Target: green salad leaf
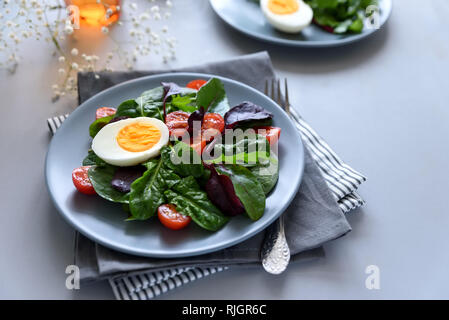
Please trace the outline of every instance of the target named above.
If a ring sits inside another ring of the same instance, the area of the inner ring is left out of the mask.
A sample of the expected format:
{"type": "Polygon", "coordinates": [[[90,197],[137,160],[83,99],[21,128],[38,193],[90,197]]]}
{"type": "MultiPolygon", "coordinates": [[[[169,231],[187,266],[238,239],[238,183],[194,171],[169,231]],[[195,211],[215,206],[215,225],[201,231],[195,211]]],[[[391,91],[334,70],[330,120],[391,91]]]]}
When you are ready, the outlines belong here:
{"type": "Polygon", "coordinates": [[[351,33],[358,33],[362,32],[364,26],[363,21],[366,15],[365,12],[367,7],[371,5],[377,5],[378,1],[376,0],[305,0],[306,3],[310,5],[313,10],[315,22],[319,25],[327,27],[330,27],[333,32],[338,34],[351,33]]]}
{"type": "Polygon", "coordinates": [[[130,212],[133,218],[137,220],[146,220],[155,214],[159,206],[165,203],[164,191],[168,188],[170,188],[180,181],[180,177],[171,170],[165,167],[162,157],[158,159],[153,159],[145,163],[147,170],[143,175],[143,176],[135,180],[131,185],[131,190],[129,194],[129,202],[130,212]]]}
{"type": "Polygon", "coordinates": [[[210,201],[205,191],[201,190],[199,185],[193,177],[189,175],[189,177],[184,178],[170,190],[166,190],[164,193],[169,203],[176,205],[178,211],[184,215],[190,216],[194,222],[204,229],[211,231],[216,231],[220,229],[228,222],[229,218],[223,215],[219,209],[210,201]]]}
{"type": "Polygon", "coordinates": [[[244,167],[239,165],[220,165],[216,167],[217,173],[226,175],[231,179],[237,196],[242,203],[248,216],[253,220],[257,220],[262,217],[265,209],[265,203],[266,199],[264,191],[261,184],[255,175],[251,171],[244,167]]]}
{"type": "Polygon", "coordinates": [[[89,133],[92,138],[94,138],[98,132],[114,118],[114,116],[106,116],[108,117],[103,117],[96,120],[90,125],[89,129],[89,133]]]}
{"type": "Polygon", "coordinates": [[[277,182],[279,177],[279,165],[278,160],[275,154],[271,153],[269,159],[268,157],[268,162],[259,162],[259,164],[255,166],[248,168],[255,176],[260,183],[262,187],[265,194],[266,195],[273,189],[277,182]]]}
{"type": "Polygon", "coordinates": [[[83,166],[96,165],[101,166],[106,164],[103,160],[96,155],[92,149],[89,149],[88,154],[84,159],[82,163],[83,166]]]}
{"type": "Polygon", "coordinates": [[[225,113],[230,109],[230,107],[223,84],[220,80],[216,78],[212,78],[204,85],[200,88],[197,94],[196,101],[197,108],[203,107],[208,112],[213,113],[217,113],[224,117],[225,113]]]}
{"type": "Polygon", "coordinates": [[[113,202],[124,203],[129,203],[129,193],[123,193],[118,191],[112,187],[111,182],[117,168],[117,167],[109,165],[103,165],[101,166],[92,166],[88,171],[88,175],[91,182],[94,188],[98,195],[105,199],[113,202]]]}
{"type": "Polygon", "coordinates": [[[204,168],[201,161],[201,158],[196,151],[195,151],[188,145],[182,142],[179,142],[174,145],[174,147],[166,146],[161,150],[161,156],[166,166],[168,167],[178,174],[183,177],[192,176],[196,178],[203,176],[204,172],[204,168]]]}
{"type": "Polygon", "coordinates": [[[184,95],[186,96],[176,95],[172,96],[172,98],[170,106],[173,108],[175,108],[189,113],[193,112],[197,110],[196,101],[196,93],[192,93],[194,94],[184,95]]]}

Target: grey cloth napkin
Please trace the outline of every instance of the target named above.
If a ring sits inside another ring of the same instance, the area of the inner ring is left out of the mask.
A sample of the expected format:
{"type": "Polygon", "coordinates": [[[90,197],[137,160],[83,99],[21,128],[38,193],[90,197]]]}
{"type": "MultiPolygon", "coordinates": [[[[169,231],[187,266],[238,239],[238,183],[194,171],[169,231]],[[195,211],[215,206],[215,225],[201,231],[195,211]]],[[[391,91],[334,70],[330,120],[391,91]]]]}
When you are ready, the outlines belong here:
{"type": "MultiPolygon", "coordinates": [[[[305,170],[299,192],[285,213],[286,236],[291,250],[293,262],[323,256],[321,245],[344,235],[352,229],[342,213],[363,204],[363,200],[354,192],[365,179],[364,177],[342,162],[310,128],[312,135],[301,132],[306,145],[305,170]]],[[[139,293],[139,288],[150,287],[154,284],[160,284],[151,290],[151,295],[137,296],[131,298],[149,298],[158,295],[158,291],[165,291],[159,280],[170,279],[179,274],[188,276],[176,278],[179,282],[173,281],[168,284],[175,288],[188,280],[192,274],[199,277],[222,270],[227,267],[260,265],[259,253],[264,236],[263,232],[250,239],[230,248],[209,254],[178,259],[159,259],[134,256],[114,251],[93,242],[77,233],[75,253],[75,264],[80,267],[82,282],[104,279],[109,279],[118,298],[127,297],[117,292],[118,281],[128,288],[119,289],[139,293]],[[150,279],[156,274],[159,279],[150,279]]],[[[93,73],[82,73],[78,74],[79,100],[80,104],[97,93],[109,87],[127,80],[143,76],[165,72],[175,72],[188,71],[215,74],[231,78],[247,84],[262,91],[266,80],[276,77],[270,59],[266,51],[225,61],[196,67],[170,70],[100,73],[100,79],[96,80],[93,73]]],[[[308,128],[300,124],[303,120],[294,112],[293,115],[300,131],[308,128]]]]}

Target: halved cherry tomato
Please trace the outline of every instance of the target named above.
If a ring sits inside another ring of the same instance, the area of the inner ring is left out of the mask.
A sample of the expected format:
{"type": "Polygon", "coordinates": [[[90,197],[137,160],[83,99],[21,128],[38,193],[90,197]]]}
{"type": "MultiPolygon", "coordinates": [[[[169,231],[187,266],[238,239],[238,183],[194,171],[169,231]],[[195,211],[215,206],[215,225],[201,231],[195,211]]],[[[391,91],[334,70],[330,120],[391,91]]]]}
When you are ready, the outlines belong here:
{"type": "Polygon", "coordinates": [[[77,190],[82,193],[85,194],[91,195],[96,194],[95,190],[88,176],[88,171],[90,167],[91,166],[84,166],[77,168],[72,171],[72,180],[77,190]]]}
{"type": "Polygon", "coordinates": [[[266,137],[270,144],[272,146],[277,143],[280,137],[281,129],[281,128],[269,126],[260,126],[262,127],[258,127],[254,128],[258,134],[259,134],[266,137]]]}
{"type": "Polygon", "coordinates": [[[185,86],[192,89],[199,90],[205,83],[206,85],[207,81],[202,79],[198,79],[190,82],[185,86]]]}
{"type": "Polygon", "coordinates": [[[180,214],[176,209],[176,206],[172,204],[164,204],[158,207],[158,217],[161,223],[166,227],[173,230],[178,230],[183,228],[187,226],[191,221],[191,217],[180,214]]]}
{"type": "Polygon", "coordinates": [[[186,131],[187,133],[188,125],[188,121],[190,114],[186,112],[182,111],[177,111],[169,113],[166,117],[165,122],[167,126],[171,135],[178,137],[182,136],[186,131]]]}
{"type": "Polygon", "coordinates": [[[222,133],[225,127],[225,122],[223,118],[220,114],[214,113],[209,113],[205,114],[204,119],[202,125],[202,130],[203,136],[206,136],[206,141],[209,142],[214,138],[217,134],[222,133]]]}
{"type": "Polygon", "coordinates": [[[116,109],[115,108],[107,107],[101,107],[96,110],[96,119],[102,118],[105,117],[114,115],[116,113],[116,109]]]}

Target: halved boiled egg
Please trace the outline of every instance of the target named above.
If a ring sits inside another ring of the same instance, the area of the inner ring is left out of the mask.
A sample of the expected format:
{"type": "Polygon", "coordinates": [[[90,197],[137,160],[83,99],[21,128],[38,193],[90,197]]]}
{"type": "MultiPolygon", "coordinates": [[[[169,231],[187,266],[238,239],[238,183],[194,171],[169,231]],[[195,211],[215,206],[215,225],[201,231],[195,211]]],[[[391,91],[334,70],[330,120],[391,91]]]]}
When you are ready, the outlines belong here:
{"type": "Polygon", "coordinates": [[[143,162],[160,154],[161,148],[167,144],[169,140],[169,131],[165,123],[155,118],[142,117],[132,118],[119,121],[108,124],[101,129],[94,138],[92,144],[92,149],[98,157],[102,159],[107,163],[118,166],[132,166],[143,162]]]}
{"type": "Polygon", "coordinates": [[[274,28],[287,33],[298,33],[310,24],[313,18],[313,11],[310,6],[301,0],[261,0],[260,2],[261,8],[267,20],[274,28]]]}

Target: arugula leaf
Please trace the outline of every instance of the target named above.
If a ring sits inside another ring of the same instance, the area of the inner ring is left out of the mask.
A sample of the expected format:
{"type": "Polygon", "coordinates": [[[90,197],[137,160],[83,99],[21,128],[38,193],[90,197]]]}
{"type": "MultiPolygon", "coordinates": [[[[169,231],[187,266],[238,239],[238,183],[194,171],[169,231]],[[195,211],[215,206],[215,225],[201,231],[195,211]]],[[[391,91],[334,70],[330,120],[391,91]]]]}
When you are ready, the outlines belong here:
{"type": "Polygon", "coordinates": [[[109,165],[104,165],[102,166],[92,166],[88,171],[88,175],[91,182],[94,188],[98,195],[105,199],[113,202],[124,203],[129,203],[129,193],[123,193],[116,190],[112,187],[111,182],[116,171],[117,167],[109,165]]]}
{"type": "Polygon", "coordinates": [[[90,125],[89,129],[89,133],[92,138],[94,138],[98,132],[114,118],[114,115],[111,116],[103,117],[96,120],[90,125]]]}
{"type": "Polygon", "coordinates": [[[176,108],[183,111],[190,113],[195,111],[196,109],[197,111],[196,102],[196,94],[190,94],[184,96],[178,95],[174,95],[172,98],[171,105],[176,108]]]}
{"type": "Polygon", "coordinates": [[[147,170],[142,176],[131,184],[131,190],[129,194],[129,202],[131,215],[137,220],[146,220],[155,214],[159,206],[165,203],[164,191],[168,188],[170,188],[180,181],[180,177],[170,170],[163,166],[164,163],[162,158],[157,159],[153,159],[144,164],[147,168],[147,170]]]}
{"type": "Polygon", "coordinates": [[[206,112],[217,113],[224,116],[226,112],[230,109],[230,107],[223,84],[220,80],[216,78],[212,78],[204,85],[200,88],[197,94],[196,103],[197,109],[203,106],[206,112]]]}
{"type": "Polygon", "coordinates": [[[265,208],[265,204],[266,200],[264,191],[260,183],[254,174],[245,167],[238,165],[219,165],[216,169],[218,173],[226,175],[231,179],[237,196],[242,203],[248,216],[254,221],[260,219],[263,215],[265,208]]]}
{"type": "Polygon", "coordinates": [[[211,231],[216,231],[220,229],[228,222],[229,218],[224,216],[217,207],[215,207],[209,199],[205,191],[201,190],[199,185],[192,176],[181,179],[179,183],[174,186],[172,190],[166,190],[164,193],[169,203],[176,205],[178,211],[184,215],[190,216],[194,222],[204,229],[211,231]]]}

